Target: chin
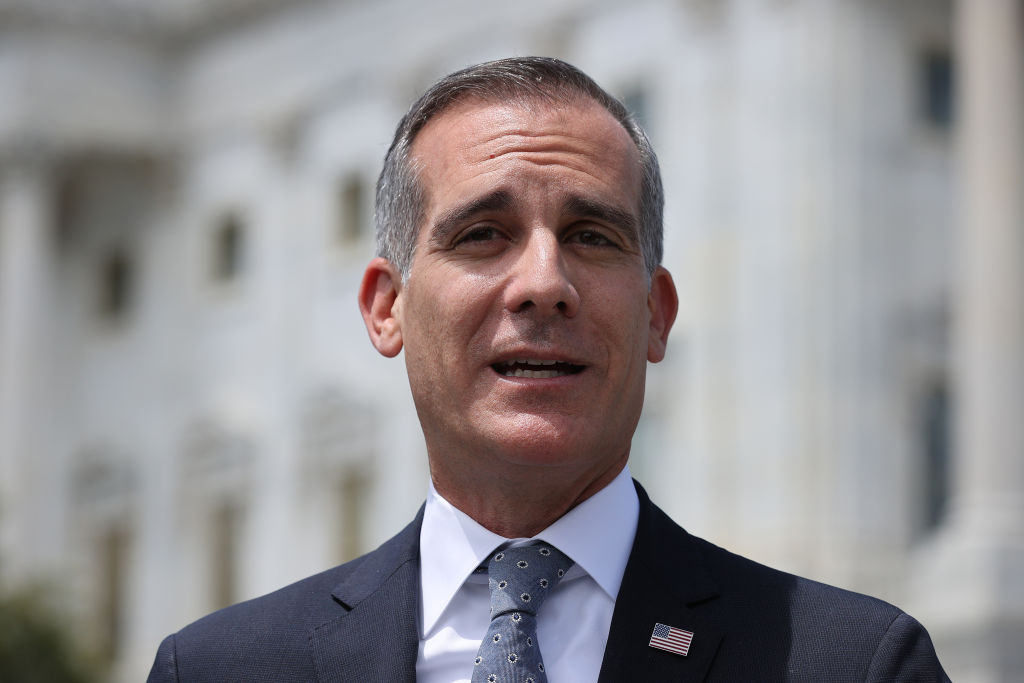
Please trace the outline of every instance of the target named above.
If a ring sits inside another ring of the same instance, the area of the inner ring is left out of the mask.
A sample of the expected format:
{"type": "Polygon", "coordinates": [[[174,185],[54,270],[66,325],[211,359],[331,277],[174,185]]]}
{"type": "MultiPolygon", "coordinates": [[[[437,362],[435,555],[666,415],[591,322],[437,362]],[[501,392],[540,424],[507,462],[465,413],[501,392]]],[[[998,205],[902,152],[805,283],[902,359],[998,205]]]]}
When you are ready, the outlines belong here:
{"type": "Polygon", "coordinates": [[[608,448],[609,444],[594,437],[598,432],[593,425],[581,425],[575,421],[530,415],[503,422],[503,428],[487,434],[484,438],[492,452],[499,453],[508,461],[528,465],[566,465],[597,458],[600,451],[608,448]]]}

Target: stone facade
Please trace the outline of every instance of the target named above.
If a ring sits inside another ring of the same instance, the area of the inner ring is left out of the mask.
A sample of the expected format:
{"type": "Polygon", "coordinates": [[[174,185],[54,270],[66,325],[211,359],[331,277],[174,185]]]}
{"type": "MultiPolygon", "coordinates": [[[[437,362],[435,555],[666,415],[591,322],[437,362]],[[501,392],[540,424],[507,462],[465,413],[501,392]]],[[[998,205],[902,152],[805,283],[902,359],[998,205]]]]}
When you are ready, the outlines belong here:
{"type": "Polygon", "coordinates": [[[1020,414],[1024,407],[1024,262],[1020,138],[1024,120],[1020,0],[987,3],[727,0],[535,1],[487,8],[461,0],[310,0],[116,1],[0,0],[0,585],[10,588],[46,576],[111,665],[111,681],[141,680],[163,635],[213,608],[273,589],[377,545],[411,518],[427,490],[423,445],[401,362],[379,358],[367,341],[354,299],[362,269],[372,254],[372,187],[394,126],[412,98],[436,77],[469,63],[511,54],[553,54],[578,65],[623,99],[643,120],[659,153],[667,186],[666,260],[683,305],[665,363],[654,367],[630,466],[658,502],[689,530],[766,563],[890,599],[920,616],[933,633],[941,659],[955,681],[1011,681],[1024,676],[1024,484],[1020,414]]]}

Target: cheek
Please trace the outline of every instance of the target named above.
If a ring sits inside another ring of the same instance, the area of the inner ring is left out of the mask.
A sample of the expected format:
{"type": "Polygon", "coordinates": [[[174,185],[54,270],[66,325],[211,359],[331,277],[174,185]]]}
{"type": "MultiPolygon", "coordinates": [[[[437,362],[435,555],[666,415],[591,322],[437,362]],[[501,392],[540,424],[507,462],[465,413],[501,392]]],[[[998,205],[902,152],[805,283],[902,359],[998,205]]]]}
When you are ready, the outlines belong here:
{"type": "Polygon", "coordinates": [[[603,282],[593,287],[594,295],[591,299],[592,314],[606,330],[618,330],[621,343],[635,343],[639,337],[646,338],[650,317],[646,291],[638,287],[625,285],[618,288],[612,288],[603,282]]]}
{"type": "Polygon", "coordinates": [[[415,294],[407,300],[405,328],[408,332],[406,343],[407,354],[419,358],[432,358],[438,365],[464,362],[465,356],[484,351],[488,338],[488,330],[493,331],[494,326],[489,322],[492,298],[486,285],[468,278],[457,278],[447,272],[436,276],[441,286],[416,290],[415,294]]]}
{"type": "Polygon", "coordinates": [[[620,311],[622,317],[615,321],[606,321],[608,325],[617,325],[623,332],[618,339],[619,349],[619,355],[623,364],[623,370],[628,376],[642,379],[646,371],[649,341],[649,312],[646,306],[646,300],[635,304],[628,309],[620,311]]]}

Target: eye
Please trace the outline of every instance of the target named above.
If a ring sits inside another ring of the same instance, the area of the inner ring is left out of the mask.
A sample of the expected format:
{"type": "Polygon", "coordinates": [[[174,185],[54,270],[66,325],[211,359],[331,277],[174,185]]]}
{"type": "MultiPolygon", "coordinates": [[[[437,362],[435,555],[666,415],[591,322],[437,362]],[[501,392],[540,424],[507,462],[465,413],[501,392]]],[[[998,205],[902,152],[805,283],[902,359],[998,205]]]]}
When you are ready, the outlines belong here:
{"type": "Polygon", "coordinates": [[[455,236],[449,250],[454,253],[473,258],[486,258],[502,253],[509,243],[510,239],[508,234],[499,225],[477,224],[469,226],[455,236]]]}
{"type": "Polygon", "coordinates": [[[599,247],[610,246],[616,246],[610,239],[600,232],[593,230],[581,230],[570,235],[570,240],[585,246],[599,247]]]}
{"type": "Polygon", "coordinates": [[[455,243],[456,246],[465,244],[482,243],[497,239],[501,236],[495,227],[487,226],[480,226],[469,230],[460,236],[455,243]]]}

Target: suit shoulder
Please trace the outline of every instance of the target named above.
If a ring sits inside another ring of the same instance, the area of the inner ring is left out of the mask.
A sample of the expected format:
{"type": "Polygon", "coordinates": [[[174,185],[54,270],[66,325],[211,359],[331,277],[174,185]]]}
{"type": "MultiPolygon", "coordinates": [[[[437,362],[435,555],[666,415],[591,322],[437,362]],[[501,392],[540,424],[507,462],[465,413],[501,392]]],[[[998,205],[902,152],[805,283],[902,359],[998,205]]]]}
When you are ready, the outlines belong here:
{"type": "Polygon", "coordinates": [[[164,640],[159,649],[149,679],[150,683],[169,681],[221,681],[244,680],[255,681],[288,679],[299,680],[315,678],[308,634],[317,624],[329,619],[331,613],[339,613],[340,608],[331,598],[331,587],[356,566],[349,563],[301,580],[271,593],[218,610],[186,626],[164,640]]]}
{"type": "Polygon", "coordinates": [[[620,590],[620,598],[628,594],[633,614],[643,613],[644,606],[653,596],[669,596],[687,609],[680,615],[713,641],[716,630],[720,634],[713,669],[717,680],[856,681],[875,680],[946,681],[925,629],[898,608],[882,600],[781,571],[741,556],[689,534],[654,505],[637,486],[642,506],[634,550],[627,573],[632,580],[620,590]]]}
{"type": "Polygon", "coordinates": [[[264,595],[231,605],[207,615],[186,626],[176,634],[179,641],[188,641],[194,638],[205,640],[210,632],[221,633],[243,629],[265,629],[271,622],[280,638],[282,628],[304,630],[329,617],[330,609],[337,606],[331,596],[332,589],[358,568],[364,560],[365,556],[300,580],[264,595]]]}
{"type": "Polygon", "coordinates": [[[369,595],[401,567],[415,566],[418,556],[419,515],[408,527],[374,551],[346,563],[303,579],[270,593],[216,611],[186,626],[165,640],[159,650],[152,674],[169,671],[175,675],[151,680],[208,681],[243,680],[312,680],[316,677],[313,671],[312,634],[319,628],[331,623],[347,614],[351,606],[348,601],[357,601],[369,595]]]}
{"type": "Polygon", "coordinates": [[[730,592],[737,592],[744,600],[752,602],[784,602],[790,616],[796,619],[805,618],[825,620],[838,620],[855,617],[862,622],[866,619],[886,627],[903,612],[898,607],[874,597],[779,570],[731,552],[702,539],[693,537],[708,568],[719,581],[729,584],[730,592]]]}
{"type": "Polygon", "coordinates": [[[732,637],[748,649],[767,651],[782,638],[785,646],[779,653],[787,672],[800,672],[801,680],[882,680],[949,681],[939,662],[929,635],[922,625],[898,607],[880,599],[781,571],[730,552],[701,539],[695,539],[710,571],[717,575],[723,588],[720,598],[733,613],[733,622],[747,625],[733,631],[732,637]]]}
{"type": "MultiPolygon", "coordinates": [[[[855,613],[859,619],[870,617],[878,623],[887,625],[901,613],[899,609],[879,599],[778,570],[727,550],[687,532],[650,501],[641,487],[637,485],[641,501],[641,523],[638,532],[643,549],[640,555],[646,558],[657,557],[660,563],[677,566],[690,566],[688,577],[702,586],[700,593],[717,595],[729,608],[758,615],[766,619],[795,619],[800,622],[817,616],[823,620],[838,619],[855,613]]],[[[662,565],[655,572],[671,582],[662,565]]]]}

